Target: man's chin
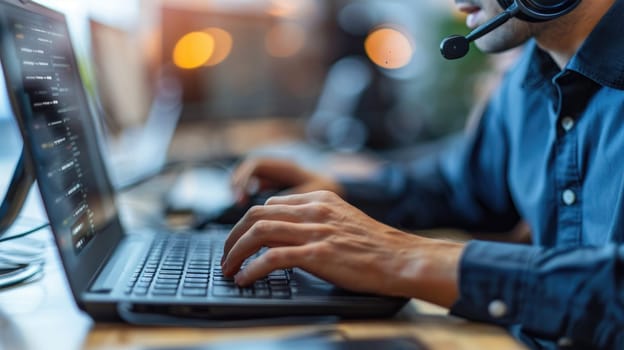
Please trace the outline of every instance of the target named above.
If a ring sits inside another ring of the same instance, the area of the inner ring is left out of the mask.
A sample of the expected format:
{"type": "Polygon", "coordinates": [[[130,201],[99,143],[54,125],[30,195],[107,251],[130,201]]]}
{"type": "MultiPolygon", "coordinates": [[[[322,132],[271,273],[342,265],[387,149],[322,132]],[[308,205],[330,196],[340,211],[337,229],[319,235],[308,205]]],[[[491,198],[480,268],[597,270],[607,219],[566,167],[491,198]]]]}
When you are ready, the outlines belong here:
{"type": "Polygon", "coordinates": [[[492,54],[501,53],[512,49],[522,45],[529,39],[519,40],[491,40],[493,39],[486,36],[477,40],[474,45],[481,51],[488,54],[492,54]]]}

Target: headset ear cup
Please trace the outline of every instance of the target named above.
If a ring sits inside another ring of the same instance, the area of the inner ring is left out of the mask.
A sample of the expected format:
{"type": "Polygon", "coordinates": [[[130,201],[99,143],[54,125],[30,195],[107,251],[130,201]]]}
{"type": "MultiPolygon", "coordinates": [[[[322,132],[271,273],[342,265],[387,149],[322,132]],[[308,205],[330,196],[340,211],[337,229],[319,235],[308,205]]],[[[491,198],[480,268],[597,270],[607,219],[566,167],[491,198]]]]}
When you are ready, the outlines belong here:
{"type": "MultiPolygon", "coordinates": [[[[527,15],[523,12],[521,11],[516,17],[524,21],[533,22],[538,22],[541,20],[537,20],[527,15]]],[[[506,9],[510,7],[514,2],[514,0],[497,0],[500,5],[503,9],[506,9]]]]}
{"type": "Polygon", "coordinates": [[[513,4],[513,0],[497,0],[500,5],[503,9],[507,9],[509,7],[513,4]]]}
{"type": "MultiPolygon", "coordinates": [[[[515,1],[520,9],[520,13],[516,17],[522,20],[532,22],[541,22],[555,19],[568,13],[578,6],[581,0],[515,0],[515,1]]],[[[514,2],[514,0],[497,0],[503,9],[509,8],[514,2]]]]}

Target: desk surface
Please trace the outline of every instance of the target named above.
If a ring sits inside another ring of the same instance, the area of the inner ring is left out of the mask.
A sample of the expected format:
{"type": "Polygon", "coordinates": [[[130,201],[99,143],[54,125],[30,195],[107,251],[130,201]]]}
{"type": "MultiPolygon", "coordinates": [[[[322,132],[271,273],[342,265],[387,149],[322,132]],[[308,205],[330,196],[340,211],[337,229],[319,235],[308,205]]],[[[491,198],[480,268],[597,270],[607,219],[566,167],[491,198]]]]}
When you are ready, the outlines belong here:
{"type": "Polygon", "coordinates": [[[78,310],[73,302],[49,233],[41,232],[40,237],[48,242],[48,256],[44,276],[38,281],[10,289],[0,291],[0,349],[108,349],[113,348],[134,349],[152,346],[178,346],[209,343],[216,341],[234,341],[259,338],[266,339],[304,334],[318,330],[336,330],[350,338],[388,337],[393,336],[415,336],[432,349],[524,349],[501,329],[492,326],[474,323],[448,316],[445,310],[419,301],[412,301],[392,320],[348,321],[333,325],[269,327],[264,328],[210,329],[158,328],[137,327],[120,324],[95,324],[85,314],[78,310]]]}

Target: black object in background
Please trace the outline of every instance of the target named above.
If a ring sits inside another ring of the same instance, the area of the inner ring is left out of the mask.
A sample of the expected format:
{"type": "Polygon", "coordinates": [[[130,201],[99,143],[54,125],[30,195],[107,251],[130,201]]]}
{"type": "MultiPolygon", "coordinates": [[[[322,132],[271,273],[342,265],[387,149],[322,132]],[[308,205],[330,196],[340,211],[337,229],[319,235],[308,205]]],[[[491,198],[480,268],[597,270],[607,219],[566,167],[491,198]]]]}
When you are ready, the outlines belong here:
{"type": "Polygon", "coordinates": [[[262,191],[255,195],[251,196],[246,204],[241,204],[233,203],[223,209],[219,212],[214,213],[214,215],[204,215],[199,218],[195,227],[197,229],[205,229],[209,224],[231,225],[236,224],[251,207],[258,205],[264,205],[269,198],[279,193],[279,191],[262,191]]]}
{"type": "Polygon", "coordinates": [[[0,237],[9,229],[16,219],[22,208],[31,187],[34,182],[34,174],[27,158],[26,154],[23,149],[15,169],[4,198],[0,207],[0,237]]]}
{"type": "Polygon", "coordinates": [[[408,337],[365,339],[331,340],[324,337],[313,337],[293,338],[289,338],[281,340],[263,340],[227,342],[195,346],[179,347],[146,348],[152,350],[230,350],[234,349],[239,350],[289,350],[293,349],[302,350],[406,350],[426,350],[427,348],[419,341],[416,338],[408,337]]]}

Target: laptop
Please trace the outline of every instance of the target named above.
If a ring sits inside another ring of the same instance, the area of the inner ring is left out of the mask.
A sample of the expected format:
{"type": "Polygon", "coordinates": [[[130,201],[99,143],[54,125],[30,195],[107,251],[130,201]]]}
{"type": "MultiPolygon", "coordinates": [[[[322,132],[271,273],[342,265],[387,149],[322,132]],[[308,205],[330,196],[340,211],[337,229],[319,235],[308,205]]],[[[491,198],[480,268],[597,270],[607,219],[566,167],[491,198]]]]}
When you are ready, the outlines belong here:
{"type": "Polygon", "coordinates": [[[120,222],[114,189],[105,167],[94,119],[87,105],[84,87],[80,79],[65,18],[61,13],[24,0],[0,0],[0,58],[4,70],[9,97],[24,139],[24,143],[36,174],[38,185],[68,282],[77,305],[97,321],[124,321],[141,324],[198,325],[218,326],[229,320],[245,325],[246,320],[261,320],[260,324],[292,317],[307,320],[317,317],[333,316],[342,318],[381,317],[393,315],[406,303],[406,299],[352,293],[342,290],[299,269],[278,270],[248,288],[239,288],[220,271],[220,254],[228,230],[216,229],[204,232],[127,232],[120,222]]]}

